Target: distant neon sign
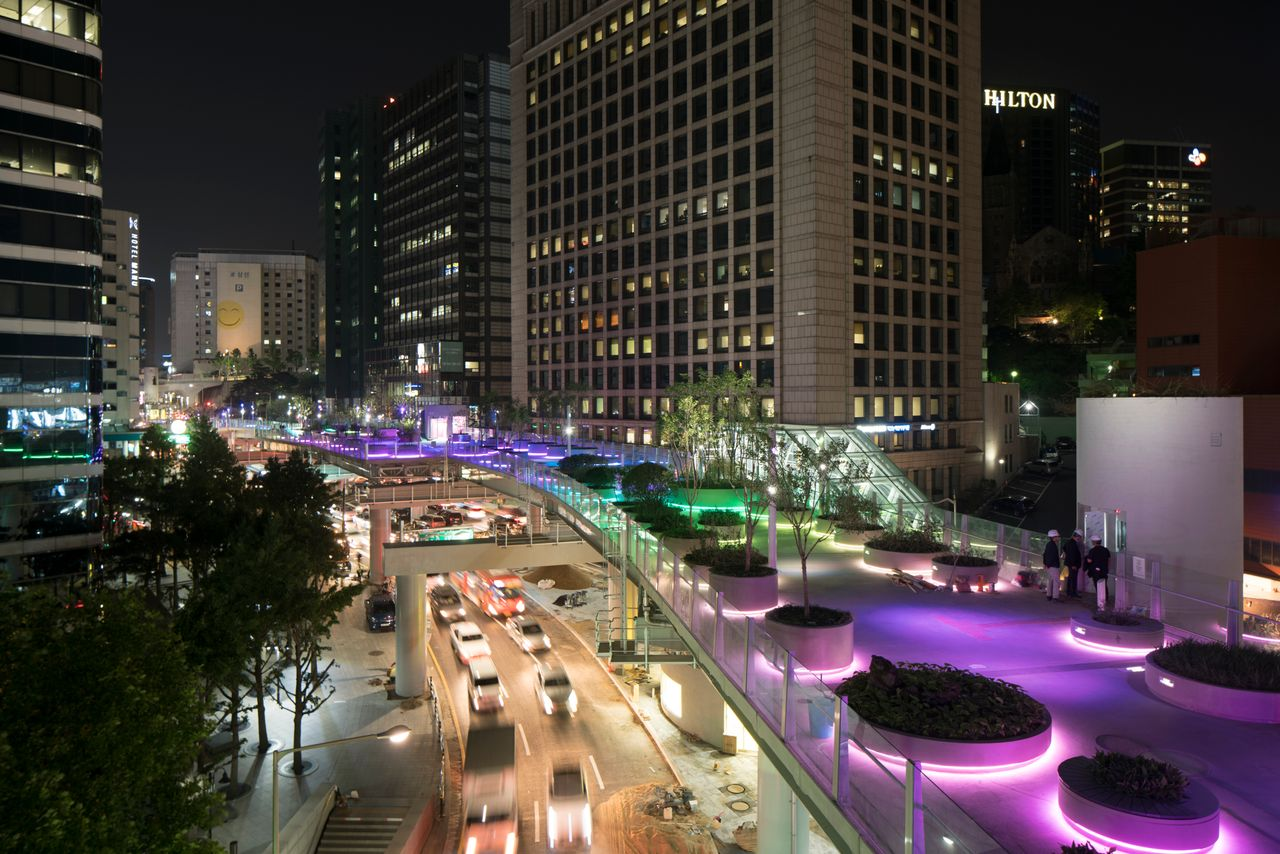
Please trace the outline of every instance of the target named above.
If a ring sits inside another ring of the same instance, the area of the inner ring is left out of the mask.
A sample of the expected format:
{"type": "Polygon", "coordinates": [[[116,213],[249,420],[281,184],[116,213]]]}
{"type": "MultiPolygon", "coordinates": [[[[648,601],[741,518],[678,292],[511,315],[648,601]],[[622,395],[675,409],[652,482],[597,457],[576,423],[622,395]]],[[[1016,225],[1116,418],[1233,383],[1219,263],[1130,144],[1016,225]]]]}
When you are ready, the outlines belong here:
{"type": "MultiPolygon", "coordinates": [[[[872,434],[909,432],[912,428],[912,424],[908,423],[900,423],[896,424],[868,424],[858,425],[857,429],[862,432],[872,434]]],[[[916,425],[919,430],[926,431],[932,431],[937,429],[936,423],[923,423],[916,425]]]]}
{"type": "Polygon", "coordinates": [[[1187,158],[1193,165],[1198,167],[1204,165],[1207,161],[1207,153],[1200,151],[1197,146],[1188,154],[1187,158]]]}

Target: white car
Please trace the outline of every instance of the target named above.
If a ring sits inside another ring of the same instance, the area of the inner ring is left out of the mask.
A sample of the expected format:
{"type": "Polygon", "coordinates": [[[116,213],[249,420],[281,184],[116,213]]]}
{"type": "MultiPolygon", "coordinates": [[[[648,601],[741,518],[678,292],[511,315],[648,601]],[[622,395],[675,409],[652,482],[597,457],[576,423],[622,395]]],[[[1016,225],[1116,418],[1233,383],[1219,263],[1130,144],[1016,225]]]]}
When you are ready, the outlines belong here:
{"type": "Polygon", "coordinates": [[[467,621],[452,624],[450,631],[450,638],[455,654],[461,663],[468,664],[475,659],[491,657],[491,649],[481,629],[474,623],[467,621]]]}
{"type": "Polygon", "coordinates": [[[571,716],[577,713],[578,700],[567,673],[562,664],[540,664],[537,671],[535,690],[540,705],[547,715],[553,715],[558,711],[567,711],[571,716]]]}
{"type": "Polygon", "coordinates": [[[577,846],[590,847],[592,831],[591,808],[586,775],[580,761],[558,763],[550,769],[548,777],[547,810],[547,841],[549,849],[564,849],[577,846]]]}
{"type": "Polygon", "coordinates": [[[497,712],[504,707],[504,690],[498,673],[491,658],[477,658],[470,663],[468,676],[469,690],[472,708],[478,712],[497,712]]]}
{"type": "Polygon", "coordinates": [[[507,621],[505,625],[509,635],[519,648],[527,652],[534,653],[545,651],[551,649],[551,642],[549,637],[537,621],[527,616],[517,616],[507,621]]]}

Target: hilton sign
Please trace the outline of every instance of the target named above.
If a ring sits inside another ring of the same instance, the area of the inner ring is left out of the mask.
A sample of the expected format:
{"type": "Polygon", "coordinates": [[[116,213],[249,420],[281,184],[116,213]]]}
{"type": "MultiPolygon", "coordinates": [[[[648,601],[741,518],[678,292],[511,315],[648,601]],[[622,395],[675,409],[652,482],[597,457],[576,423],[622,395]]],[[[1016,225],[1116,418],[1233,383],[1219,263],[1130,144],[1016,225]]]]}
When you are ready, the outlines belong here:
{"type": "Polygon", "coordinates": [[[1056,108],[1056,93],[1046,93],[1010,90],[984,89],[984,106],[994,106],[997,113],[1003,108],[1007,109],[1022,108],[1052,110],[1056,108]]]}

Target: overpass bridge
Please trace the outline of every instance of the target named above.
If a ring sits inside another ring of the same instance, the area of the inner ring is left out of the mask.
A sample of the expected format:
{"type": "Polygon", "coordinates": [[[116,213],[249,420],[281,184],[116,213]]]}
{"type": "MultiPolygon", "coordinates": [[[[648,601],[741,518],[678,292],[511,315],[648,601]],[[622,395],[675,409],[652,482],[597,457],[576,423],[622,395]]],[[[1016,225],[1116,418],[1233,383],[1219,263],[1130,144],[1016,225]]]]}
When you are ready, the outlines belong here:
{"type": "MultiPolygon", "coordinates": [[[[626,618],[628,581],[657,607],[759,747],[759,851],[807,852],[808,818],[811,814],[841,852],[998,852],[1002,848],[932,782],[917,763],[903,757],[892,743],[854,713],[786,649],[772,639],[760,619],[738,612],[701,576],[615,505],[538,460],[534,454],[468,446],[445,449],[428,447],[380,449],[278,435],[279,448],[301,447],[326,461],[371,478],[370,494],[385,515],[388,507],[428,500],[432,489],[453,491],[483,488],[555,513],[577,536],[582,548],[608,561],[611,608],[625,615],[616,624],[623,650],[634,627],[626,618]],[[397,484],[404,472],[441,479],[446,486],[397,484]],[[464,480],[451,483],[454,466],[464,480]]],[[[397,576],[446,571],[437,560],[466,553],[439,548],[378,543],[378,570],[397,576]]],[[[885,499],[896,490],[898,506],[923,504],[923,497],[887,460],[872,460],[871,481],[885,499]]],[[[420,669],[425,684],[425,642],[415,636],[402,645],[397,630],[398,681],[420,669]]],[[[579,549],[562,542],[546,545],[555,562],[565,562],[566,548],[579,549]]],[[[404,606],[425,614],[425,603],[414,598],[404,606]]],[[[629,459],[654,459],[653,449],[645,449],[629,459]]],[[[531,550],[511,560],[540,559],[531,550]]]]}

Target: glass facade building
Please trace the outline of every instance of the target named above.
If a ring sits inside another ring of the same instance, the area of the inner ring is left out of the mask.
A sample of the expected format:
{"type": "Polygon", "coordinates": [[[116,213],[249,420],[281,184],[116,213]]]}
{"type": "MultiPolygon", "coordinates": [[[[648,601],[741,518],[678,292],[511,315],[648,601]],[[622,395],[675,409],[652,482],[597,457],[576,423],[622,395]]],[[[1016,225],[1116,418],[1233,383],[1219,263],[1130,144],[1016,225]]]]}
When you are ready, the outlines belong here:
{"type": "Polygon", "coordinates": [[[382,276],[381,341],[372,358],[366,395],[375,395],[380,405],[395,405],[414,410],[428,403],[475,403],[486,396],[504,396],[510,393],[510,252],[510,69],[504,57],[458,56],[382,107],[382,173],[378,207],[382,276]]]}
{"type": "Polygon", "coordinates": [[[78,572],[90,568],[101,542],[100,503],[103,345],[102,341],[101,66],[99,2],[0,2],[0,572],[14,578],[78,572]]]}
{"type": "Polygon", "coordinates": [[[691,0],[631,0],[584,4],[513,0],[511,7],[513,106],[513,225],[520,270],[513,288],[513,386],[517,399],[569,394],[578,439],[655,443],[658,417],[671,405],[667,386],[700,373],[751,372],[767,391],[766,414],[795,425],[857,425],[930,497],[946,495],[981,475],[982,415],[980,36],[978,8],[951,0],[691,0]]]}
{"type": "Polygon", "coordinates": [[[326,291],[326,396],[336,400],[340,406],[358,405],[365,393],[366,362],[379,344],[381,332],[381,259],[378,241],[378,212],[381,138],[378,123],[382,111],[377,103],[366,100],[326,113],[322,130],[319,166],[326,291]]]}

